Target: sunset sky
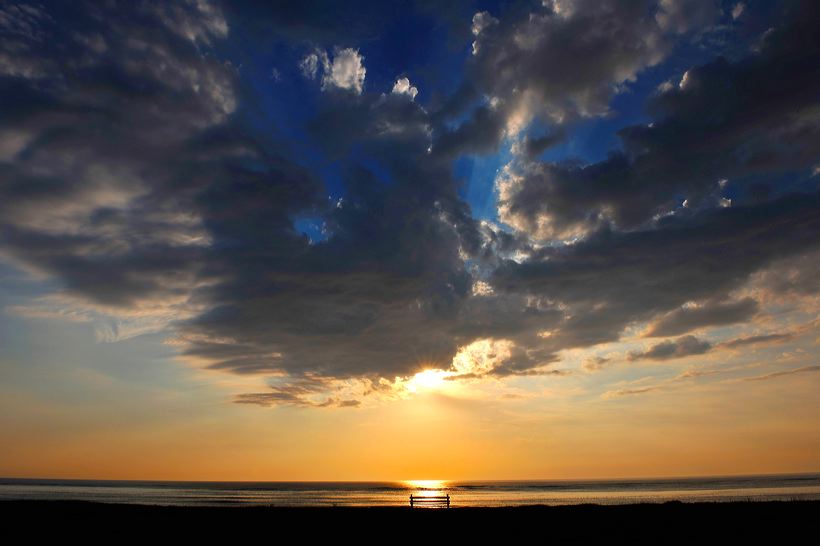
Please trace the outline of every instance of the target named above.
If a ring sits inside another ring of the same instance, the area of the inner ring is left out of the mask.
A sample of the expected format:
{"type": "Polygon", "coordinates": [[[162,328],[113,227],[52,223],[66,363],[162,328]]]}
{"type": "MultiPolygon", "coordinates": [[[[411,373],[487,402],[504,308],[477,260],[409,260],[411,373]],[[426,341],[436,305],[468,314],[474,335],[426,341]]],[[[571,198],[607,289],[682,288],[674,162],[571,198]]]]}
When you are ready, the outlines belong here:
{"type": "Polygon", "coordinates": [[[683,0],[403,1],[107,1],[0,3],[0,476],[196,480],[557,479],[820,472],[820,2],[683,0]]]}

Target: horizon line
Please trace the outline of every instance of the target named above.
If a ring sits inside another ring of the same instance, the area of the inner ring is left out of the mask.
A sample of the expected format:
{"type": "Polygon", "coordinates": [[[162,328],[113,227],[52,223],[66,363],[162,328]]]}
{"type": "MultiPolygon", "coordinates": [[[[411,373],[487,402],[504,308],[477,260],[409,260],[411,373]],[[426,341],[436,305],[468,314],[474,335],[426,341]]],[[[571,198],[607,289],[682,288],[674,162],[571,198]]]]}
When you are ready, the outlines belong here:
{"type": "Polygon", "coordinates": [[[431,482],[462,483],[489,482],[493,483],[510,482],[615,482],[632,480],[637,481],[666,481],[690,479],[716,479],[780,477],[820,476],[820,470],[802,472],[786,472],[739,474],[719,474],[629,477],[595,478],[522,478],[500,479],[435,479],[431,478],[417,479],[382,479],[360,480],[323,480],[319,479],[299,480],[194,480],[135,478],[120,479],[116,478],[76,478],[0,476],[0,480],[34,481],[107,482],[144,483],[149,482],[215,484],[226,483],[251,484],[337,483],[358,483],[362,484],[385,483],[402,483],[427,481],[431,482]]]}

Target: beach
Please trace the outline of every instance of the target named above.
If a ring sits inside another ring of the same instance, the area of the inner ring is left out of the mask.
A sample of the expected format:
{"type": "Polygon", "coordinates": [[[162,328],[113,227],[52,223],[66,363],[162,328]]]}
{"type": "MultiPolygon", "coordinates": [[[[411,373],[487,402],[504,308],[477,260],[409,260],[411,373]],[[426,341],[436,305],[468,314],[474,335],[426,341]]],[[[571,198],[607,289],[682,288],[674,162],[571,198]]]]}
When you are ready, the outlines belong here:
{"type": "Polygon", "coordinates": [[[262,540],[372,542],[461,543],[490,540],[502,544],[536,541],[550,544],[606,542],[610,543],[685,544],[758,542],[762,539],[779,544],[799,541],[801,536],[815,534],[820,504],[820,474],[809,474],[586,480],[552,480],[484,481],[416,480],[372,482],[204,482],[0,478],[0,513],[4,522],[40,522],[30,527],[39,537],[69,538],[101,543],[173,541],[237,542],[262,540]],[[410,508],[409,497],[450,496],[450,508],[410,508]]]}
{"type": "Polygon", "coordinates": [[[312,542],[317,540],[391,543],[398,542],[439,543],[446,541],[458,544],[471,539],[493,540],[502,543],[535,542],[552,544],[606,542],[612,543],[673,544],[734,543],[769,541],[780,544],[804,542],[811,536],[816,536],[820,501],[689,503],[680,502],[619,505],[530,506],[486,508],[414,509],[407,507],[347,507],[325,508],[239,507],[197,507],[130,505],[72,501],[1,501],[0,510],[7,529],[24,527],[36,538],[82,539],[86,543],[118,543],[123,541],[192,540],[217,541],[312,542]]]}

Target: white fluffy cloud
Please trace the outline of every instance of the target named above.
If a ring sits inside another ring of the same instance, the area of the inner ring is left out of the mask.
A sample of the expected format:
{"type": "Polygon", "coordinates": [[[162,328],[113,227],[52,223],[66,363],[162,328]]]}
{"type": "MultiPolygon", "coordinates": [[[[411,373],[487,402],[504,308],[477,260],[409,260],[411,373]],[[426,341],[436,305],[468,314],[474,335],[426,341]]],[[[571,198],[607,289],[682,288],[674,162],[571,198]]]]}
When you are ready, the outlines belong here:
{"type": "Polygon", "coordinates": [[[362,91],[366,70],[363,64],[363,58],[357,50],[350,48],[346,48],[336,52],[328,71],[325,72],[322,81],[322,88],[333,87],[354,91],[359,95],[362,91]]]}
{"type": "Polygon", "coordinates": [[[305,56],[299,64],[299,68],[304,76],[310,79],[316,79],[321,73],[321,83],[322,91],[335,88],[353,91],[358,94],[362,92],[366,71],[363,62],[363,57],[358,50],[351,48],[335,49],[333,59],[325,51],[317,50],[305,56]]]}
{"type": "Polygon", "coordinates": [[[412,85],[407,77],[397,79],[394,85],[392,91],[393,94],[402,94],[407,95],[413,100],[418,92],[418,88],[412,85]]]}

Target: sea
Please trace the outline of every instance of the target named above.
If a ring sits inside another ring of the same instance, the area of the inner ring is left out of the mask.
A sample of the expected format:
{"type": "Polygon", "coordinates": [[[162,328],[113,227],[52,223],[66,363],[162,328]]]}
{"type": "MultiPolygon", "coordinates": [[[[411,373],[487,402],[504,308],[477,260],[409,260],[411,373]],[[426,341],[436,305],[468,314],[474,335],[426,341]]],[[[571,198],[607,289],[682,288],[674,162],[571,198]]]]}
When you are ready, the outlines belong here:
{"type": "Polygon", "coordinates": [[[645,479],[579,480],[475,481],[417,480],[390,482],[206,482],[85,480],[0,478],[0,500],[75,500],[111,503],[184,506],[408,506],[410,496],[449,496],[452,507],[484,507],[541,505],[661,503],[671,501],[698,502],[820,500],[820,474],[746,476],[645,479]]]}

